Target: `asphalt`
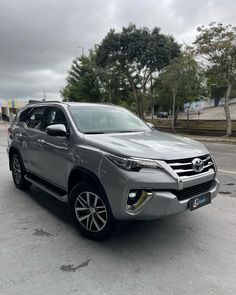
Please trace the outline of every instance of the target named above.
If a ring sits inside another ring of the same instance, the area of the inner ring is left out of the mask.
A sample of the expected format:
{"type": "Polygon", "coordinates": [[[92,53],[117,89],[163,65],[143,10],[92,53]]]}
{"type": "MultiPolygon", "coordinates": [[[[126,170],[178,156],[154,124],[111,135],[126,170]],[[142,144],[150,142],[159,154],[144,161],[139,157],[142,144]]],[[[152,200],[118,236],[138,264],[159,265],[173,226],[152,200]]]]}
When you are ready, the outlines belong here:
{"type": "Polygon", "coordinates": [[[15,188],[9,171],[5,147],[6,139],[6,128],[0,128],[0,260],[0,294],[4,295],[65,294],[150,294],[197,294],[202,295],[207,294],[232,295],[236,294],[236,160],[236,145],[206,142],[206,144],[218,163],[219,177],[222,183],[219,195],[213,200],[212,204],[192,212],[186,212],[180,215],[166,217],[154,222],[135,222],[122,224],[110,240],[98,243],[83,238],[70,223],[65,206],[33,186],[27,193],[15,188]]]}
{"type": "Polygon", "coordinates": [[[220,181],[221,184],[219,192],[222,194],[236,199],[236,145],[232,144],[225,143],[203,142],[208,148],[216,161],[218,169],[218,177],[220,181]]]}

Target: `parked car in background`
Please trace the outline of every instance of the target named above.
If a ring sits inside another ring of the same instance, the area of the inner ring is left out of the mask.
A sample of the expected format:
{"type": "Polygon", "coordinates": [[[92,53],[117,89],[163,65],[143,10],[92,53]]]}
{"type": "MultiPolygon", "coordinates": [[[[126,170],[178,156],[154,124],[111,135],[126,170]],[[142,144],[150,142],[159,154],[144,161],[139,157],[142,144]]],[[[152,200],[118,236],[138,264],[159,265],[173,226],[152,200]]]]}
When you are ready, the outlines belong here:
{"type": "Polygon", "coordinates": [[[9,164],[16,187],[20,189],[28,189],[32,183],[59,200],[68,204],[70,214],[74,222],[83,235],[95,240],[107,239],[114,231],[117,220],[154,220],[163,216],[182,212],[188,210],[192,211],[210,203],[217,194],[219,185],[217,178],[215,162],[204,145],[198,142],[178,136],[160,132],[151,128],[139,118],[124,108],[111,105],[83,103],[70,103],[46,102],[31,104],[20,110],[9,131],[8,144],[9,164]]]}
{"type": "Polygon", "coordinates": [[[157,114],[157,118],[168,118],[168,113],[166,112],[160,112],[157,114]]]}

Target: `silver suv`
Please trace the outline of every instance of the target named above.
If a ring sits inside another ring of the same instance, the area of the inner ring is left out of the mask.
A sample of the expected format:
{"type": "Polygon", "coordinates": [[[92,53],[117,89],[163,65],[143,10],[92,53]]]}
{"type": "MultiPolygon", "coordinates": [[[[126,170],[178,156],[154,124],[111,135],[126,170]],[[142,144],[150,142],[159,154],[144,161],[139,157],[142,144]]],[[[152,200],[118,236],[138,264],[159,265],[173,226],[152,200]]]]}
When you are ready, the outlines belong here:
{"type": "Polygon", "coordinates": [[[101,240],[107,238],[114,230],[117,220],[154,220],[160,217],[189,210],[193,210],[210,203],[217,194],[219,183],[216,177],[216,166],[212,157],[207,150],[201,143],[185,138],[160,132],[153,129],[132,113],[121,107],[110,105],[83,103],[68,103],[47,102],[27,105],[24,109],[20,110],[12,126],[9,130],[8,146],[9,162],[14,182],[17,188],[24,189],[28,188],[31,184],[35,185],[63,202],[67,202],[71,216],[82,234],[94,240],[101,240]]]}

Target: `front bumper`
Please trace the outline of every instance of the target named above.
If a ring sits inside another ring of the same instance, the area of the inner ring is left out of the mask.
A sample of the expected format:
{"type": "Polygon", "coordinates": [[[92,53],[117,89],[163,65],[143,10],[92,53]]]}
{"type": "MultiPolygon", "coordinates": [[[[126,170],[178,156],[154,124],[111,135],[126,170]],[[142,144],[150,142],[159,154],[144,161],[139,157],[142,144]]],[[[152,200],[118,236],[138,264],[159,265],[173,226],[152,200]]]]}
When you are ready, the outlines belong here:
{"type": "MultiPolygon", "coordinates": [[[[210,181],[213,181],[210,189],[204,192],[210,192],[212,200],[216,196],[219,188],[219,182],[216,177],[215,173],[204,175],[200,175],[195,178],[190,178],[181,183],[167,171],[163,169],[151,170],[146,169],[143,171],[136,173],[124,171],[113,164],[109,161],[104,160],[100,166],[99,176],[108,198],[114,217],[119,220],[154,220],[161,217],[186,211],[189,207],[189,200],[193,197],[199,196],[195,194],[189,198],[180,201],[175,194],[169,191],[193,186],[210,181]],[[142,189],[151,190],[152,196],[145,201],[140,207],[133,211],[127,210],[127,197],[130,190],[133,189],[142,189]]],[[[203,193],[198,194],[202,195],[203,193]]]]}
{"type": "MultiPolygon", "coordinates": [[[[168,191],[153,191],[152,196],[142,208],[134,213],[128,212],[126,213],[132,216],[131,219],[142,220],[154,220],[164,216],[180,213],[185,211],[189,209],[189,202],[190,198],[180,201],[178,199],[174,194],[168,191]]],[[[219,187],[219,181],[216,179],[213,180],[212,188],[208,191],[211,195],[211,199],[215,198],[217,194],[219,187]]],[[[197,197],[198,195],[192,196],[197,197]]]]}

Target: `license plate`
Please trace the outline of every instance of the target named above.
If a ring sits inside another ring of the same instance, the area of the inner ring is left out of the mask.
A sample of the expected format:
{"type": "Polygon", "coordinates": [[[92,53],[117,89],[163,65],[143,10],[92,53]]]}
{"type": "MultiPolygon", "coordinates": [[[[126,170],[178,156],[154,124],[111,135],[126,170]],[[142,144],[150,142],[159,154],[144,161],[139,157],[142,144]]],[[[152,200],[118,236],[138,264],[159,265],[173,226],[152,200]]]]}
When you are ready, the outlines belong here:
{"type": "Polygon", "coordinates": [[[201,195],[197,197],[190,199],[189,203],[189,207],[190,211],[196,210],[197,209],[210,203],[211,203],[211,195],[210,193],[206,193],[206,194],[201,195]]]}

